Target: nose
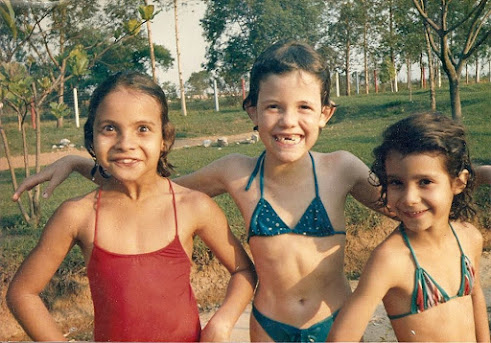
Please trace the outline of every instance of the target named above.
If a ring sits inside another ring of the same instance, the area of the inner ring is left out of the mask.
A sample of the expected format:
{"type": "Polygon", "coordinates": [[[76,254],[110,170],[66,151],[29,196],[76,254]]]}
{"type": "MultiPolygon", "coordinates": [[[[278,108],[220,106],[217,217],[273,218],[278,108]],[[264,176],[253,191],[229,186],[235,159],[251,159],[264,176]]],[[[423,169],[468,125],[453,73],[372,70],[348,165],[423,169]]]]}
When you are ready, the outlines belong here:
{"type": "Polygon", "coordinates": [[[287,108],[282,112],[281,121],[280,121],[283,126],[288,127],[294,126],[298,120],[297,112],[293,109],[291,108],[287,108]]]}
{"type": "Polygon", "coordinates": [[[420,198],[418,189],[414,186],[409,186],[405,187],[402,194],[401,199],[406,205],[411,205],[419,202],[420,198]]]}
{"type": "Polygon", "coordinates": [[[136,137],[132,134],[128,132],[121,132],[118,136],[118,140],[116,146],[119,150],[125,151],[134,149],[136,146],[136,137]]]}

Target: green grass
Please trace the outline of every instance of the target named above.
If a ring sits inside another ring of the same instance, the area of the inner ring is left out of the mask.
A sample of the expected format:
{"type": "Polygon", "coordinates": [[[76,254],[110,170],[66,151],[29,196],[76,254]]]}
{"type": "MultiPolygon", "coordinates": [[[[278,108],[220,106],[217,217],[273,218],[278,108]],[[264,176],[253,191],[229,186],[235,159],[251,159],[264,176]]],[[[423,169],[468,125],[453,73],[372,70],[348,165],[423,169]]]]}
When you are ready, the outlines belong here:
{"type": "MultiPolygon", "coordinates": [[[[358,156],[369,165],[371,161],[371,151],[375,145],[379,143],[381,133],[387,126],[412,113],[426,111],[429,106],[428,91],[413,91],[413,100],[409,101],[408,92],[363,95],[333,98],[339,106],[334,116],[320,136],[314,150],[324,152],[339,150],[347,150],[358,156]]],[[[471,154],[474,162],[481,164],[491,164],[491,99],[490,95],[491,85],[487,84],[462,86],[461,91],[464,124],[468,131],[471,154]]],[[[189,111],[187,117],[182,117],[177,110],[171,106],[170,116],[177,129],[178,137],[194,137],[206,135],[223,135],[250,131],[252,124],[240,105],[230,107],[219,113],[205,109],[202,103],[198,109],[189,111]]],[[[14,264],[29,251],[37,238],[37,230],[28,229],[21,221],[17,206],[9,200],[12,190],[9,172],[1,171],[0,176],[1,235],[0,250],[2,260],[14,260],[14,264]]],[[[176,166],[175,176],[189,173],[227,154],[238,153],[254,156],[259,154],[263,147],[260,143],[255,145],[232,145],[219,149],[198,147],[173,151],[170,155],[170,162],[176,166]]],[[[60,186],[49,200],[42,201],[44,223],[63,200],[89,191],[96,186],[77,174],[73,175],[60,186]]],[[[44,137],[43,150],[51,150],[51,145],[63,138],[67,138],[79,145],[83,143],[82,130],[74,127],[68,119],[65,128],[61,130],[55,128],[55,122],[43,122],[43,133],[44,137]]],[[[363,227],[369,229],[377,225],[379,217],[349,198],[346,207],[347,225],[363,227]]],[[[215,199],[227,215],[233,231],[244,243],[247,238],[241,215],[228,194],[215,199]]],[[[491,221],[489,191],[489,187],[478,191],[476,199],[481,209],[481,225],[490,229],[491,221]]],[[[448,89],[437,90],[437,109],[450,116],[448,89]]],[[[201,243],[197,243],[194,258],[200,263],[206,263],[211,255],[201,243]]],[[[6,124],[8,134],[12,136],[15,129],[15,123],[6,124]]],[[[12,147],[18,145],[20,140],[11,139],[12,147]]],[[[21,170],[17,170],[18,179],[22,179],[21,170]]],[[[17,146],[13,151],[19,153],[17,146]]]]}

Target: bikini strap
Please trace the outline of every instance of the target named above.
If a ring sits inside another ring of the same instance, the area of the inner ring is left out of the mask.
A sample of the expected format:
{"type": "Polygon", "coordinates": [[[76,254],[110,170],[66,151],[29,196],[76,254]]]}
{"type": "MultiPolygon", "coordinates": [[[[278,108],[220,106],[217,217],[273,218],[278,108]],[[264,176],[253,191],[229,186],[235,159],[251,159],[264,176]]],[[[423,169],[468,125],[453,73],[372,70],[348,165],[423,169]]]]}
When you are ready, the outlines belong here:
{"type": "Polygon", "coordinates": [[[259,171],[261,166],[264,159],[265,153],[267,151],[263,151],[263,153],[259,156],[254,169],[249,179],[246,187],[245,190],[248,191],[253,181],[257,175],[259,171]]]}
{"type": "Polygon", "coordinates": [[[95,221],[94,236],[94,243],[96,243],[97,234],[98,220],[99,211],[101,195],[102,193],[102,187],[99,187],[97,194],[96,205],[95,221]]]}
{"type": "Polygon", "coordinates": [[[464,255],[464,252],[458,237],[453,227],[449,221],[449,225],[456,239],[460,250],[462,255],[464,255]]]}
{"type": "Polygon", "coordinates": [[[409,249],[413,257],[415,263],[418,269],[420,269],[421,268],[417,259],[414,251],[411,245],[408,237],[405,231],[403,224],[401,223],[399,227],[399,229],[405,242],[409,249]]]}
{"type": "Polygon", "coordinates": [[[177,238],[178,234],[178,226],[177,211],[175,195],[172,184],[172,182],[167,178],[169,184],[169,188],[172,194],[172,199],[173,207],[175,222],[175,235],[177,238]]]}
{"type": "Polygon", "coordinates": [[[319,197],[319,190],[317,177],[316,172],[315,162],[313,157],[310,151],[309,150],[309,155],[311,159],[312,163],[313,173],[315,185],[315,191],[316,197],[319,197]]]}

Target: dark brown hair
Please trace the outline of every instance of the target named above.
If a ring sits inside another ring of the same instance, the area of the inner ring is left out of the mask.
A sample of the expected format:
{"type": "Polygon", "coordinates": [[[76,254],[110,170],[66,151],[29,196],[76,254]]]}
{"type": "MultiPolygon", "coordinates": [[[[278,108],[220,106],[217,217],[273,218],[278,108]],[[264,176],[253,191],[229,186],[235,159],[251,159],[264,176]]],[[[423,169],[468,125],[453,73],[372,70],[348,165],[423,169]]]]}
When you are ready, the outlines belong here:
{"type": "Polygon", "coordinates": [[[449,219],[454,220],[458,219],[469,220],[476,214],[472,200],[472,192],[474,185],[475,175],[470,158],[464,127],[441,113],[424,113],[412,115],[399,121],[389,127],[383,132],[383,143],[373,150],[375,160],[370,171],[379,179],[371,178],[373,184],[381,187],[381,196],[379,200],[381,206],[387,206],[387,179],[385,162],[389,152],[395,151],[405,156],[416,153],[435,153],[444,158],[446,170],[451,178],[456,178],[465,168],[470,173],[465,189],[453,199],[449,219]]]}
{"type": "Polygon", "coordinates": [[[149,76],[136,72],[130,71],[128,72],[119,72],[110,76],[105,80],[96,88],[91,96],[88,113],[88,119],[84,126],[84,131],[85,147],[93,158],[96,158],[93,146],[93,129],[97,108],[108,94],[118,89],[125,89],[137,91],[147,95],[155,99],[161,108],[162,134],[165,148],[162,152],[160,158],[157,168],[157,172],[164,177],[170,176],[172,170],[172,166],[167,160],[168,154],[174,142],[175,136],[175,128],[169,120],[167,100],[164,92],[149,76]]]}
{"type": "Polygon", "coordinates": [[[288,41],[275,43],[260,54],[252,66],[250,77],[250,87],[249,94],[243,102],[243,108],[245,109],[252,106],[256,106],[260,87],[260,82],[273,74],[279,75],[296,70],[306,71],[316,76],[321,82],[321,101],[323,106],[330,106],[330,89],[331,85],[330,74],[328,67],[321,56],[310,45],[296,41],[288,41]]]}

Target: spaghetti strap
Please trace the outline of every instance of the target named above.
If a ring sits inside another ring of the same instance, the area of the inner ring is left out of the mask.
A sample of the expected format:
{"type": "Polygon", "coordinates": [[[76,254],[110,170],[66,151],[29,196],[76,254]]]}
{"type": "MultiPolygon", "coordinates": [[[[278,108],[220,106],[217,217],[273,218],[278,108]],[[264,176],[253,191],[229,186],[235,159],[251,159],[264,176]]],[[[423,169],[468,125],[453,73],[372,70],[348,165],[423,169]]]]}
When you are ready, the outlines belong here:
{"type": "Polygon", "coordinates": [[[169,188],[172,194],[172,199],[173,207],[175,222],[175,236],[178,237],[178,227],[177,212],[175,195],[172,184],[172,182],[167,178],[169,184],[169,188]]]}
{"type": "Polygon", "coordinates": [[[318,182],[316,172],[315,162],[313,157],[310,151],[309,150],[309,155],[311,159],[314,179],[315,187],[315,191],[316,197],[319,197],[319,193],[318,182]]]}
{"type": "Polygon", "coordinates": [[[94,238],[94,244],[96,244],[97,234],[98,221],[99,213],[100,202],[102,190],[102,187],[99,187],[97,194],[96,207],[95,219],[94,238]]]}

